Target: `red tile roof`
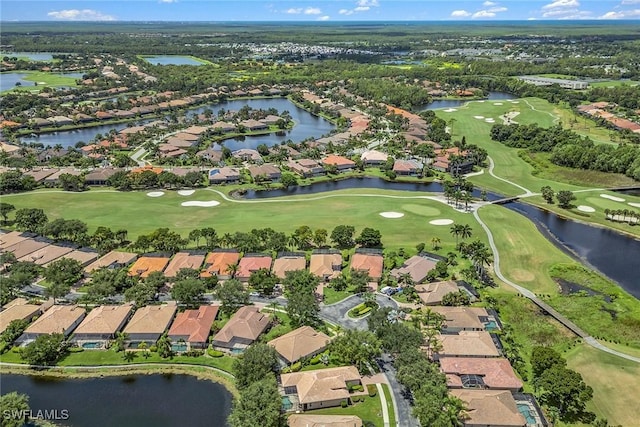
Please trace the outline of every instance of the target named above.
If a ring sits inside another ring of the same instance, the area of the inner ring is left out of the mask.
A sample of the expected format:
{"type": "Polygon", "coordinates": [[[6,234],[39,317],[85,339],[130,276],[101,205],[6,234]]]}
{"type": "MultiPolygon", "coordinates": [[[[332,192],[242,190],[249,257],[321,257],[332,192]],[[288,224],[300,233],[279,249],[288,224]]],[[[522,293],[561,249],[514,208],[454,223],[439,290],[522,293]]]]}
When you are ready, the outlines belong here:
{"type": "Polygon", "coordinates": [[[211,327],[218,313],[219,306],[204,305],[195,310],[187,310],[177,315],[168,333],[169,337],[188,336],[187,342],[194,343],[206,343],[211,331],[211,327]]]}

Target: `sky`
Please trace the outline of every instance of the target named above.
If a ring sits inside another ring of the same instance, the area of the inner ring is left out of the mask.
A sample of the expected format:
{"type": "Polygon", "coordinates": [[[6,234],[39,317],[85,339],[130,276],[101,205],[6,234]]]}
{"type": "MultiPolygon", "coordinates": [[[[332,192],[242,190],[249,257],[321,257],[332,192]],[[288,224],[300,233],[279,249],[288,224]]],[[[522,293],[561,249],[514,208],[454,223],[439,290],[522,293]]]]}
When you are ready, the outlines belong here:
{"type": "Polygon", "coordinates": [[[77,1],[55,0],[1,0],[0,5],[0,21],[409,21],[450,20],[454,21],[511,20],[561,20],[596,19],[609,20],[640,19],[640,0],[434,0],[234,0],[93,0],[77,1]]]}

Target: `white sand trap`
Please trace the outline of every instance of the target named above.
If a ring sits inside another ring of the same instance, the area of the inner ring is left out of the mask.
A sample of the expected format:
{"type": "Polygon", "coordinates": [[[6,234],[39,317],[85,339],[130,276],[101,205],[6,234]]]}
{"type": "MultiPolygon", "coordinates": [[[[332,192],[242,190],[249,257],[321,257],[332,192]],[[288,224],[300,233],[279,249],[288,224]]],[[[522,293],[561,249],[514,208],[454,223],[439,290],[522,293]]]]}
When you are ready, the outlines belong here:
{"type": "Polygon", "coordinates": [[[484,116],[474,116],[475,119],[483,120],[484,118],[484,116]]]}
{"type": "Polygon", "coordinates": [[[178,190],[177,193],[182,196],[189,196],[194,194],[195,192],[195,190],[178,190]]]}
{"type": "Polygon", "coordinates": [[[438,220],[433,220],[429,222],[430,224],[435,225],[448,225],[453,224],[454,221],[451,219],[436,219],[438,220]]]}
{"type": "Polygon", "coordinates": [[[476,102],[480,103],[484,103],[486,101],[482,100],[480,100],[476,102]]]}
{"type": "Polygon", "coordinates": [[[592,213],[595,212],[595,209],[592,207],[584,205],[581,205],[577,207],[578,210],[582,212],[592,213]]]}
{"type": "Polygon", "coordinates": [[[640,203],[628,202],[628,203],[630,206],[640,208],[640,203]]]}
{"type": "Polygon", "coordinates": [[[449,108],[442,111],[447,112],[454,112],[458,110],[454,108],[453,108],[449,108]]]}
{"type": "Polygon", "coordinates": [[[486,117],[485,122],[489,123],[493,123],[496,121],[492,118],[487,118],[486,117]]]}
{"type": "Polygon", "coordinates": [[[619,197],[613,196],[606,194],[600,194],[600,197],[614,201],[619,202],[623,202],[626,200],[624,199],[619,197]]]}
{"type": "Polygon", "coordinates": [[[500,106],[504,104],[500,102],[499,102],[493,103],[494,106],[500,106]]]}
{"type": "Polygon", "coordinates": [[[512,104],[519,104],[519,101],[511,101],[512,104]]]}
{"type": "Polygon", "coordinates": [[[182,201],[181,206],[189,207],[191,206],[200,207],[212,207],[216,206],[220,204],[220,202],[216,201],[186,201],[188,202],[183,202],[182,201]]]}
{"type": "Polygon", "coordinates": [[[160,197],[164,195],[165,193],[161,191],[154,191],[156,192],[151,192],[147,193],[147,196],[152,197],[160,197]]]}
{"type": "Polygon", "coordinates": [[[383,212],[379,213],[379,215],[385,218],[400,218],[404,216],[404,213],[396,212],[383,212]]]}

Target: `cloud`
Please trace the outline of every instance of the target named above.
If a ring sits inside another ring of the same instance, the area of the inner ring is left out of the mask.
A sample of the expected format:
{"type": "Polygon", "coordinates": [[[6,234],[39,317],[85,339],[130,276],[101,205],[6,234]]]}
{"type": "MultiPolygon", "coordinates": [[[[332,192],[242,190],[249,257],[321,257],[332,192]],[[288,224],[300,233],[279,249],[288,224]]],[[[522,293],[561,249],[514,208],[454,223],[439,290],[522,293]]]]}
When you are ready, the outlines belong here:
{"type": "Polygon", "coordinates": [[[451,13],[451,17],[466,17],[471,16],[471,13],[465,10],[455,10],[451,13]]]}
{"type": "Polygon", "coordinates": [[[344,9],[340,9],[338,13],[342,15],[350,15],[354,13],[354,11],[352,10],[344,9]]]}
{"type": "Polygon", "coordinates": [[[361,12],[370,10],[370,7],[368,6],[357,6],[357,7],[353,9],[356,12],[361,12]]]}
{"type": "Polygon", "coordinates": [[[490,1],[485,1],[483,4],[483,6],[487,7],[491,6],[495,6],[497,3],[490,1]]]}
{"type": "Polygon", "coordinates": [[[116,19],[113,16],[104,14],[98,11],[90,9],[85,9],[81,10],[77,9],[67,9],[69,10],[52,11],[47,13],[47,16],[51,17],[55,19],[71,21],[112,21],[116,19]]]}
{"type": "Polygon", "coordinates": [[[379,2],[376,0],[358,0],[357,2],[357,6],[362,7],[375,7],[379,6],[379,2]]]}
{"type": "Polygon", "coordinates": [[[163,3],[167,4],[176,3],[179,1],[177,0],[158,0],[159,3],[163,3]]]}
{"type": "Polygon", "coordinates": [[[329,15],[325,15],[318,17],[317,20],[320,21],[327,21],[331,18],[330,17],[329,15]]]}
{"type": "Polygon", "coordinates": [[[309,15],[318,15],[322,14],[322,12],[320,8],[312,7],[308,7],[304,10],[304,14],[309,15]]]}
{"type": "Polygon", "coordinates": [[[495,7],[488,9],[488,12],[495,13],[499,13],[508,11],[509,10],[505,7],[495,7]]]}
{"type": "Polygon", "coordinates": [[[356,0],[356,6],[352,9],[340,9],[338,13],[347,16],[351,15],[355,13],[364,12],[371,10],[371,8],[380,6],[378,0],[356,0]]]}
{"type": "Polygon", "coordinates": [[[627,5],[640,4],[640,0],[622,0],[621,4],[623,5],[627,5]]]}
{"type": "Polygon", "coordinates": [[[636,10],[618,11],[610,11],[599,17],[599,19],[618,19],[635,18],[640,17],[640,9],[634,9],[636,10]]]}
{"type": "Polygon", "coordinates": [[[488,11],[489,10],[480,10],[472,15],[473,20],[474,19],[483,18],[492,18],[496,16],[496,13],[488,11]]]}
{"type": "Polygon", "coordinates": [[[543,10],[559,9],[576,8],[580,6],[580,4],[578,0],[557,0],[553,2],[542,7],[543,10]]]}
{"type": "Polygon", "coordinates": [[[287,14],[298,14],[302,13],[303,9],[301,8],[291,8],[286,11],[287,14]]]}

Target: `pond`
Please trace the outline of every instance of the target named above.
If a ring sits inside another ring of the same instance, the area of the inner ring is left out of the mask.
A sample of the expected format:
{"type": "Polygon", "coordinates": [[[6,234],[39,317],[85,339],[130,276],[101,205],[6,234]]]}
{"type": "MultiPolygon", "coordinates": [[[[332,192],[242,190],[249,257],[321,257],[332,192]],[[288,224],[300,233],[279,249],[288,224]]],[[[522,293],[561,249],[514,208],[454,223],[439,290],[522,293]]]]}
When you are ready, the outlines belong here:
{"type": "MultiPolygon", "coordinates": [[[[417,108],[417,111],[432,110],[446,108],[456,108],[462,106],[467,103],[474,100],[466,99],[437,99],[430,103],[417,108]]],[[[509,93],[503,92],[489,92],[488,96],[486,100],[497,100],[514,99],[518,96],[509,93]]]]}
{"type": "Polygon", "coordinates": [[[34,82],[23,80],[28,74],[26,73],[5,72],[0,74],[0,92],[4,91],[9,90],[15,87],[18,82],[25,86],[29,85],[32,86],[34,82]]]}
{"type": "Polygon", "coordinates": [[[21,58],[27,58],[34,61],[49,61],[53,59],[53,54],[51,53],[22,52],[0,52],[0,58],[4,58],[6,56],[10,58],[14,57],[21,58]]]}
{"type": "Polygon", "coordinates": [[[23,375],[2,375],[2,393],[16,391],[29,395],[29,402],[32,412],[57,410],[57,414],[64,414],[63,410],[67,411],[69,419],[59,420],[64,426],[79,427],[136,427],[140,426],[171,427],[180,425],[199,426],[223,426],[231,409],[232,396],[223,386],[217,383],[197,379],[188,375],[131,375],[127,376],[83,379],[61,379],[49,377],[34,377],[23,375]]]}
{"type": "Polygon", "coordinates": [[[144,60],[154,65],[194,65],[198,66],[203,64],[193,58],[187,56],[171,55],[159,55],[155,56],[145,56],[144,60]]]}

